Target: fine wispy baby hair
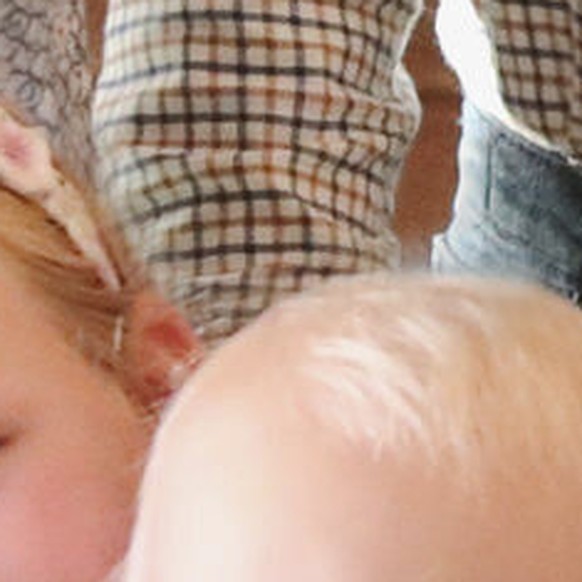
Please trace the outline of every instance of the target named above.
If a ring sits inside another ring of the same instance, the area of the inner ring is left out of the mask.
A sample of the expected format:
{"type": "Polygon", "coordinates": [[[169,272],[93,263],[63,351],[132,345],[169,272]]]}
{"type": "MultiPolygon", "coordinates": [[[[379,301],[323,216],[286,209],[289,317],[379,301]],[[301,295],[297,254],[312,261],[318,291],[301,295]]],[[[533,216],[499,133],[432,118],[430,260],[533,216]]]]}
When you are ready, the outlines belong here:
{"type": "Polygon", "coordinates": [[[444,278],[425,275],[355,277],[332,283],[299,298],[284,303],[269,316],[282,337],[294,337],[295,327],[304,326],[302,341],[288,347],[287,352],[314,388],[305,394],[309,410],[327,427],[355,443],[366,445],[374,456],[407,454],[411,450],[421,451],[431,463],[449,462],[469,484],[489,471],[502,471],[509,480],[531,470],[550,476],[557,470],[582,468],[579,449],[582,442],[582,314],[549,292],[524,284],[472,278],[444,278]]]}
{"type": "Polygon", "coordinates": [[[494,280],[447,278],[425,275],[380,275],[343,278],[280,303],[217,349],[177,395],[156,435],[142,486],[138,519],[123,581],[138,582],[155,579],[177,582],[195,579],[228,581],[315,580],[383,581],[388,580],[523,580],[545,582],[579,579],[580,507],[582,420],[582,314],[566,302],[536,287],[494,280]]]}

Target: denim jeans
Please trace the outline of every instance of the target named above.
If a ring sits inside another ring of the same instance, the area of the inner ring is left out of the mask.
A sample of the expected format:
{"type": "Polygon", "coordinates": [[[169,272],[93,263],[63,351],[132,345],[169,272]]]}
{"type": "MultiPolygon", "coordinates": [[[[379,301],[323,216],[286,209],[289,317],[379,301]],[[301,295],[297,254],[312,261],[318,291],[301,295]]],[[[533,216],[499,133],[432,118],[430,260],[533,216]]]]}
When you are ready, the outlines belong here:
{"type": "Polygon", "coordinates": [[[432,260],[435,271],[450,273],[466,272],[517,278],[541,283],[578,303],[582,290],[582,168],[571,165],[565,157],[536,145],[516,134],[499,122],[482,114],[466,102],[463,109],[463,131],[458,153],[459,179],[452,222],[445,232],[434,238],[432,260]]]}

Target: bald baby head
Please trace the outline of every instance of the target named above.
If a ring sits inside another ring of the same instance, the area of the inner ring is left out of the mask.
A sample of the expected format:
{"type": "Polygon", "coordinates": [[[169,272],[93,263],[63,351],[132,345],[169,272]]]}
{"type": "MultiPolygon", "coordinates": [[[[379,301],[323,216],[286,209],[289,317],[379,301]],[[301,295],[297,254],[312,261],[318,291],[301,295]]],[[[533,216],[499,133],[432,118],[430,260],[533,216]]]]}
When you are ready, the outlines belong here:
{"type": "Polygon", "coordinates": [[[579,492],[582,467],[578,450],[582,439],[582,315],[559,299],[533,288],[503,282],[412,277],[359,277],[338,282],[279,305],[217,352],[189,383],[168,414],[157,439],[144,484],[141,513],[129,561],[127,580],[234,582],[273,580],[332,581],[419,581],[494,580],[529,581],[579,580],[581,569],[582,518],[579,492]]]}

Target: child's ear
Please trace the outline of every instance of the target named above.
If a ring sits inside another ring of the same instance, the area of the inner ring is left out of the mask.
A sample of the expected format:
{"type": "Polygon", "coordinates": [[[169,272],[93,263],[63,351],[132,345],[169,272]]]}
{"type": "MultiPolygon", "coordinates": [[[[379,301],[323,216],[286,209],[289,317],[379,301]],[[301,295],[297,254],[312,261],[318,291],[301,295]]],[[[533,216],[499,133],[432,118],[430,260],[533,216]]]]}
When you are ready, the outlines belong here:
{"type": "Polygon", "coordinates": [[[137,402],[147,410],[153,409],[160,400],[174,390],[177,386],[195,366],[201,357],[202,345],[183,314],[158,293],[152,290],[147,290],[140,293],[135,300],[125,325],[124,354],[132,390],[137,402]]]}

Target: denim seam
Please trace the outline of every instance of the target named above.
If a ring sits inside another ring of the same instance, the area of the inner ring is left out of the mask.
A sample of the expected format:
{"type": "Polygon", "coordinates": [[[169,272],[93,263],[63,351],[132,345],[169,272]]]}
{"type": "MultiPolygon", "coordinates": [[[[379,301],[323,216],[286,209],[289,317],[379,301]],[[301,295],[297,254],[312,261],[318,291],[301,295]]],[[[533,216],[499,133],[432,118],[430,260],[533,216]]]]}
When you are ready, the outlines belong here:
{"type": "MultiPolygon", "coordinates": [[[[582,292],[581,281],[568,276],[568,274],[562,271],[553,262],[541,265],[549,272],[562,278],[559,283],[555,281],[546,283],[558,292],[565,295],[568,299],[578,304],[580,300],[580,296],[582,292]]],[[[445,233],[440,235],[438,244],[444,249],[440,251],[447,253],[456,264],[466,271],[476,272],[475,268],[471,263],[464,260],[462,256],[458,253],[450,243],[447,234],[445,233]]],[[[476,224],[477,229],[482,227],[476,224]]]]}
{"type": "MultiPolygon", "coordinates": [[[[518,138],[508,135],[498,128],[497,133],[494,137],[488,136],[487,159],[486,207],[487,211],[487,216],[497,235],[504,240],[511,242],[515,245],[530,246],[534,252],[539,253],[542,259],[553,262],[558,259],[547,253],[545,248],[539,246],[524,238],[517,236],[514,232],[506,230],[496,216],[491,211],[492,187],[495,182],[492,169],[493,163],[493,158],[496,154],[495,148],[504,143],[517,148],[522,152],[529,155],[535,155],[537,161],[546,168],[554,165],[556,161],[563,165],[563,169],[577,171],[566,163],[561,163],[561,156],[551,152],[545,152],[536,146],[530,147],[530,143],[524,143],[518,138]],[[544,158],[538,161],[539,153],[544,158]]],[[[560,228],[564,221],[556,215],[552,215],[553,221],[560,228]]],[[[488,123],[496,123],[493,119],[485,118],[488,123]]],[[[582,182],[582,173],[579,174],[582,182]]]]}
{"type": "Polygon", "coordinates": [[[503,142],[508,145],[517,149],[529,156],[535,156],[536,160],[537,160],[546,167],[558,165],[561,168],[580,174],[582,179],[582,172],[580,172],[566,161],[562,156],[554,152],[544,151],[521,141],[512,136],[505,134],[501,134],[496,137],[498,142],[503,142]]]}
{"type": "MultiPolygon", "coordinates": [[[[547,254],[545,250],[526,241],[520,242],[520,239],[515,234],[505,230],[494,220],[490,220],[488,224],[493,228],[497,237],[503,240],[503,243],[512,246],[516,249],[523,249],[525,245],[530,247],[532,252],[538,256],[540,270],[546,270],[551,272],[555,275],[560,276],[566,286],[571,287],[577,291],[581,289],[582,281],[577,277],[571,277],[572,268],[562,267],[563,263],[554,257],[547,254]]],[[[474,223],[474,227],[482,233],[491,236],[486,231],[483,224],[479,223],[474,223]]],[[[457,253],[451,253],[457,257],[457,253]]]]}

